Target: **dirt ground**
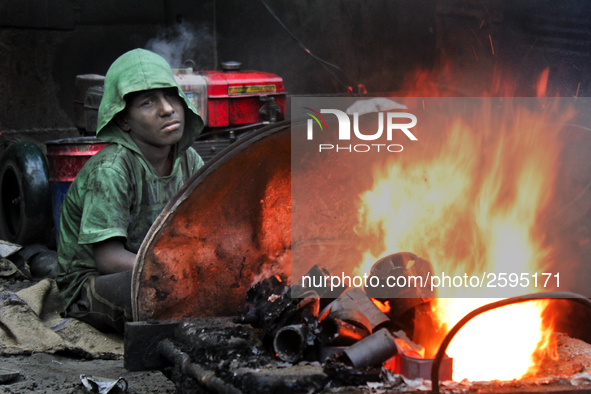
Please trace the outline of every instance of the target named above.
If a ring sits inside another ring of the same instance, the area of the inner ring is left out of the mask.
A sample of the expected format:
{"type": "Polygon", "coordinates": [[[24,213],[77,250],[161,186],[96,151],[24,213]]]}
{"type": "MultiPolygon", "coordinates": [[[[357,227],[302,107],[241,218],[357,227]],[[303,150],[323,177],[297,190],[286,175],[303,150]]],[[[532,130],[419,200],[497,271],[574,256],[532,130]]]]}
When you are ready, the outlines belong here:
{"type": "Polygon", "coordinates": [[[80,374],[116,379],[123,377],[128,383],[128,394],[142,394],[155,393],[171,394],[175,393],[174,384],[170,381],[160,372],[129,372],[124,369],[122,360],[86,360],[78,358],[48,354],[34,354],[29,356],[14,356],[1,358],[1,368],[19,371],[21,375],[14,381],[0,385],[0,393],[54,393],[77,394],[88,393],[80,381],[80,374]]]}
{"type": "MultiPolygon", "coordinates": [[[[48,394],[53,393],[78,394],[87,393],[79,378],[81,374],[112,379],[124,378],[128,384],[127,394],[145,394],[154,393],[171,394],[175,393],[174,384],[159,371],[143,372],[128,372],[123,366],[123,360],[88,360],[65,354],[39,354],[11,356],[0,356],[0,368],[18,371],[20,375],[17,379],[6,383],[0,383],[0,393],[44,393],[48,394]]],[[[33,284],[29,281],[13,281],[0,279],[0,289],[6,289],[15,292],[33,284]]]]}

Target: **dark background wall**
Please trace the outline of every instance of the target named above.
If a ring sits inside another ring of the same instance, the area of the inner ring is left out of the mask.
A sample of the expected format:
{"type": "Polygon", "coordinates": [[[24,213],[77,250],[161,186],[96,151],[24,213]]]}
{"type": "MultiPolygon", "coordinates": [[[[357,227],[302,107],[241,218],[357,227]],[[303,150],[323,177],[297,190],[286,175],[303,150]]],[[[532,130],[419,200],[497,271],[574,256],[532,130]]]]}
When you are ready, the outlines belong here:
{"type": "Polygon", "coordinates": [[[235,60],[243,63],[243,68],[271,72],[282,76],[289,94],[346,94],[346,85],[363,84],[370,93],[389,93],[401,88],[405,75],[418,67],[432,69],[443,66],[442,59],[456,69],[458,79],[465,78],[463,94],[472,94],[471,89],[490,80],[493,69],[501,64],[512,70],[518,83],[527,94],[535,75],[546,67],[551,67],[550,86],[566,95],[586,95],[589,83],[590,15],[591,3],[583,0],[569,0],[558,3],[550,0],[345,0],[265,0],[276,15],[312,53],[340,67],[345,73],[332,69],[337,77],[331,74],[301,48],[259,0],[207,0],[199,1],[165,0],[94,1],[88,0],[0,0],[0,139],[15,139],[41,133],[41,139],[74,133],[73,121],[74,80],[77,74],[95,73],[104,75],[113,60],[127,50],[177,38],[180,33],[191,33],[190,46],[185,48],[185,56],[193,59],[198,69],[219,68],[220,61],[235,60]]]}

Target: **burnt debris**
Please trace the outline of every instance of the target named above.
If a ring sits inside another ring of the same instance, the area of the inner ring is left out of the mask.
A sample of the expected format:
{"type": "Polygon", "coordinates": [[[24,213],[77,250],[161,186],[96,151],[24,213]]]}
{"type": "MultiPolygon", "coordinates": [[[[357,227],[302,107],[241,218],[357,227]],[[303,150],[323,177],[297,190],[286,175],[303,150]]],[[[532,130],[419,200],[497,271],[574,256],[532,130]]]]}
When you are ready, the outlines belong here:
{"type": "MultiPolygon", "coordinates": [[[[389,298],[384,293],[372,298],[360,288],[334,288],[304,286],[301,282],[290,287],[288,278],[282,275],[273,275],[258,282],[247,291],[245,306],[242,315],[233,318],[225,317],[186,319],[174,324],[140,322],[134,323],[134,338],[126,338],[126,366],[141,365],[162,370],[175,384],[179,393],[297,393],[330,392],[344,386],[355,391],[354,387],[372,382],[383,382],[393,388],[392,375],[404,374],[406,379],[427,378],[433,360],[424,359],[424,349],[413,342],[400,328],[410,326],[404,322],[413,306],[429,303],[427,294],[413,294],[411,304],[403,298],[389,298]],[[158,341],[139,340],[142,332],[158,341]],[[128,342],[142,349],[127,348],[128,342]],[[127,354],[133,355],[137,360],[127,360],[127,354]],[[141,360],[143,354],[149,355],[150,360],[141,360]]],[[[409,253],[389,256],[379,261],[372,275],[422,275],[430,270],[430,264],[409,253]]],[[[324,267],[314,266],[306,276],[316,278],[316,283],[326,282],[330,274],[324,267]]],[[[441,380],[451,379],[451,359],[447,358],[440,371],[441,380]]]]}
{"type": "MultiPolygon", "coordinates": [[[[359,288],[343,289],[330,289],[326,286],[305,287],[301,281],[291,289],[285,284],[287,279],[276,275],[257,283],[249,290],[244,314],[234,320],[238,323],[248,324],[263,330],[263,346],[267,352],[285,362],[292,363],[303,361],[324,363],[324,370],[331,378],[346,384],[379,380],[380,372],[383,365],[395,373],[405,373],[407,378],[428,378],[432,359],[424,359],[424,349],[410,340],[403,330],[394,331],[410,325],[402,321],[398,324],[398,317],[404,319],[409,310],[429,302],[432,294],[420,289],[401,289],[405,294],[370,291],[366,292],[359,288]],[[384,313],[384,305],[393,305],[384,313]],[[335,297],[322,298],[328,294],[335,297]]],[[[432,269],[430,263],[411,253],[398,253],[379,260],[371,270],[371,276],[377,276],[382,280],[388,277],[409,276],[426,276],[432,269]]],[[[307,273],[308,283],[326,283],[330,274],[326,268],[315,266],[307,273]]],[[[447,357],[441,371],[442,379],[451,379],[452,361],[447,357]]]]}

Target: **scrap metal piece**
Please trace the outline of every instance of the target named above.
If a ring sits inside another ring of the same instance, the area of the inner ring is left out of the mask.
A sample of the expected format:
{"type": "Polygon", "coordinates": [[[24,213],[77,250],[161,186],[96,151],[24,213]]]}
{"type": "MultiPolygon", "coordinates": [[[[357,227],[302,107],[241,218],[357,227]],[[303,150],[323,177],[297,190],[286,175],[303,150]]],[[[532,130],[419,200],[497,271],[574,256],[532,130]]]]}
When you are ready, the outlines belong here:
{"type": "MultiPolygon", "coordinates": [[[[412,353],[417,353],[411,350],[408,350],[400,354],[400,372],[405,378],[414,379],[420,378],[425,379],[430,379],[434,359],[428,359],[412,357],[412,353]]],[[[441,363],[439,370],[439,379],[443,381],[452,379],[453,369],[453,359],[445,355],[441,363]]]]}
{"type": "Polygon", "coordinates": [[[402,330],[393,333],[393,335],[396,338],[395,341],[397,345],[399,353],[401,353],[406,350],[412,350],[416,352],[423,358],[425,357],[425,348],[409,339],[405,332],[402,330]]]}
{"type": "Polygon", "coordinates": [[[320,308],[320,300],[318,294],[313,291],[309,291],[302,296],[306,297],[298,303],[297,308],[300,309],[307,310],[313,317],[318,317],[320,308]]]}
{"type": "MultiPolygon", "coordinates": [[[[362,313],[356,310],[350,309],[341,309],[334,311],[330,312],[329,316],[333,318],[341,320],[355,325],[366,329],[370,334],[372,331],[372,327],[370,322],[368,318],[362,313]]],[[[321,317],[320,320],[322,320],[327,316],[321,317]]]]}
{"type": "Polygon", "coordinates": [[[369,335],[369,331],[363,327],[352,324],[340,319],[329,316],[319,323],[320,328],[320,332],[318,336],[319,340],[324,343],[333,346],[349,346],[363,339],[369,335]]]}
{"type": "Polygon", "coordinates": [[[92,376],[88,376],[84,374],[80,374],[80,378],[83,385],[86,388],[88,392],[102,394],[107,394],[126,393],[128,386],[127,381],[121,377],[117,379],[112,379],[101,377],[92,376]]]}
{"type": "Polygon", "coordinates": [[[344,351],[354,367],[359,368],[363,368],[369,366],[378,366],[397,353],[397,348],[394,339],[388,330],[384,328],[379,330],[370,336],[358,342],[344,351]]]}
{"type": "Polygon", "coordinates": [[[361,313],[369,320],[370,328],[370,333],[374,331],[379,326],[390,321],[390,320],[368,297],[360,288],[353,288],[341,295],[334,303],[331,308],[331,314],[343,310],[354,310],[361,313]]]}

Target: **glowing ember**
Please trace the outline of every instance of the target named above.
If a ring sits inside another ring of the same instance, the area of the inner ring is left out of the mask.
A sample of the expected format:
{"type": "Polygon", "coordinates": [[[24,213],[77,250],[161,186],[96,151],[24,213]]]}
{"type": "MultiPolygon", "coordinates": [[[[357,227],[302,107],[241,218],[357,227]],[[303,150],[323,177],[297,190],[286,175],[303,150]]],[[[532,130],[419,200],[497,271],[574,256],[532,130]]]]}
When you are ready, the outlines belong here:
{"type": "MultiPolygon", "coordinates": [[[[471,119],[453,119],[446,125],[437,128],[446,130],[440,141],[410,155],[399,155],[385,165],[375,168],[373,188],[360,196],[359,224],[355,231],[369,241],[380,240],[369,245],[364,254],[364,260],[353,274],[361,275],[368,272],[377,259],[396,252],[408,251],[430,261],[434,268],[434,275],[480,275],[484,273],[529,273],[529,286],[525,286],[525,277],[508,276],[504,294],[512,296],[552,289],[535,288],[531,274],[544,272],[550,253],[536,227],[551,197],[560,149],[556,114],[550,109],[533,111],[525,108],[515,108],[508,99],[503,119],[493,122],[492,108],[485,106],[471,119]]],[[[454,380],[511,380],[535,369],[534,358],[547,348],[551,327],[544,327],[542,321],[545,302],[531,302],[502,308],[481,315],[471,321],[457,334],[447,352],[454,359],[454,380]]],[[[473,309],[495,300],[475,297],[494,297],[486,288],[460,287],[437,288],[437,297],[465,297],[437,299],[434,309],[445,334],[453,325],[473,309]]],[[[436,351],[443,337],[440,335],[433,347],[425,344],[428,357],[436,351]]],[[[547,75],[543,75],[536,92],[541,95],[546,87],[547,75]]],[[[564,123],[573,114],[561,113],[558,124],[564,123]]]]}

